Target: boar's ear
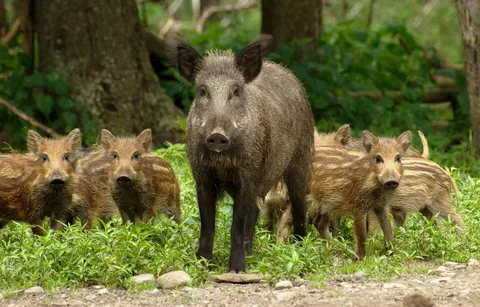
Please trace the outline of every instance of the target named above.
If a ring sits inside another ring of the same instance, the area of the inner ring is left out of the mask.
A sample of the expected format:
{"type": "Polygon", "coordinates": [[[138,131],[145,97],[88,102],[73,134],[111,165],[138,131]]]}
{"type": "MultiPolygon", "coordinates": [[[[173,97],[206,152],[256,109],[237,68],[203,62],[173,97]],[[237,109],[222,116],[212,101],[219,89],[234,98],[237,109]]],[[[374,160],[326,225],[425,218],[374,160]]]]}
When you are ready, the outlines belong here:
{"type": "Polygon", "coordinates": [[[272,36],[266,35],[260,35],[248,44],[235,58],[235,64],[237,68],[241,71],[244,77],[246,83],[253,81],[257,77],[261,70],[263,61],[263,57],[267,54],[269,50],[269,46],[272,40],[272,36]]]}
{"type": "Polygon", "coordinates": [[[411,131],[408,130],[404,132],[401,135],[396,138],[396,140],[399,146],[402,148],[403,152],[407,151],[408,149],[411,145],[412,138],[412,134],[411,131]]]}
{"type": "Polygon", "coordinates": [[[66,136],[66,141],[71,145],[73,152],[81,147],[82,135],[80,129],[77,128],[73,130],[66,136]]]}
{"type": "Polygon", "coordinates": [[[175,65],[180,74],[189,82],[193,84],[199,69],[200,64],[203,58],[188,42],[177,37],[173,42],[169,42],[171,46],[168,47],[171,59],[171,60],[175,65]]]}
{"type": "Polygon", "coordinates": [[[362,135],[362,139],[363,145],[366,151],[369,152],[370,152],[373,147],[377,145],[379,141],[378,137],[377,137],[370,132],[366,130],[364,130],[362,135]]]}
{"type": "Polygon", "coordinates": [[[349,125],[350,124],[345,124],[338,129],[335,135],[335,141],[342,145],[346,145],[350,143],[352,139],[351,133],[351,129],[349,125]]]}
{"type": "Polygon", "coordinates": [[[145,150],[145,151],[149,151],[151,147],[152,143],[152,134],[151,129],[146,129],[140,133],[136,138],[137,141],[142,145],[145,150]]]}
{"type": "Polygon", "coordinates": [[[109,149],[110,149],[113,144],[116,140],[117,139],[110,131],[106,129],[102,129],[101,134],[101,143],[104,148],[108,150],[109,149]]]}
{"type": "Polygon", "coordinates": [[[43,144],[45,140],[40,134],[33,130],[29,130],[28,132],[27,139],[27,148],[30,153],[37,153],[41,144],[43,144]]]}

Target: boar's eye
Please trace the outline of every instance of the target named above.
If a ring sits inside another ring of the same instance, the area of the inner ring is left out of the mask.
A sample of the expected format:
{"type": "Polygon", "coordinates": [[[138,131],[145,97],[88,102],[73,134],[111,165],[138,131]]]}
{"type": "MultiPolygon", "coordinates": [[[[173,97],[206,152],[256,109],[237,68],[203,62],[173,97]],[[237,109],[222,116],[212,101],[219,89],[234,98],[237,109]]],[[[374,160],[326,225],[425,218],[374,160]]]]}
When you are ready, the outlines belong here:
{"type": "Polygon", "coordinates": [[[113,159],[117,159],[118,157],[118,155],[115,151],[114,153],[113,151],[112,156],[113,159]]]}
{"type": "Polygon", "coordinates": [[[234,96],[238,97],[240,93],[239,87],[237,86],[235,86],[233,92],[233,96],[234,96]]]}
{"type": "Polygon", "coordinates": [[[375,158],[376,163],[379,164],[383,163],[384,162],[383,158],[379,155],[376,155],[375,158]]]}
{"type": "Polygon", "coordinates": [[[63,157],[63,160],[67,162],[71,162],[71,153],[65,153],[63,157]]]}
{"type": "Polygon", "coordinates": [[[198,91],[198,96],[201,97],[205,97],[207,93],[206,92],[205,86],[204,88],[203,86],[199,88],[198,91]]]}
{"type": "Polygon", "coordinates": [[[132,159],[135,160],[139,160],[140,156],[140,153],[139,152],[135,152],[132,156],[132,159]]]}
{"type": "Polygon", "coordinates": [[[47,161],[49,160],[47,155],[46,154],[42,154],[41,158],[43,163],[49,162],[47,161]]]}
{"type": "Polygon", "coordinates": [[[398,154],[395,158],[395,162],[397,163],[401,163],[402,161],[401,160],[401,156],[399,155],[398,154]]]}

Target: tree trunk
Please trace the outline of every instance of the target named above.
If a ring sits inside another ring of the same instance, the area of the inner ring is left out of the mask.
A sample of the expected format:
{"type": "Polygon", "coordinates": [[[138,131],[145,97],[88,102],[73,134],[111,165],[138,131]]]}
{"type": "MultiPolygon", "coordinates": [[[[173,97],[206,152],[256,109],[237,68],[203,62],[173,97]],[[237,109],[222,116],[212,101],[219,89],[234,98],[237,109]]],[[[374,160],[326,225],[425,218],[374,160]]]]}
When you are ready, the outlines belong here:
{"type": "Polygon", "coordinates": [[[480,156],[480,2],[477,0],[456,0],[463,37],[464,53],[465,62],[464,64],[469,96],[470,105],[471,123],[473,138],[473,143],[476,150],[476,154],[480,156]]]}
{"type": "Polygon", "coordinates": [[[172,103],[158,84],[151,66],[135,1],[131,0],[104,0],[100,1],[88,0],[84,1],[68,0],[37,0],[36,5],[36,27],[39,45],[39,70],[46,72],[56,71],[66,76],[73,85],[72,97],[74,101],[85,106],[92,116],[100,121],[101,128],[106,128],[117,134],[127,134],[138,133],[146,128],[153,128],[154,144],[159,147],[164,141],[180,141],[182,134],[176,121],[185,118],[184,113],[172,103]]]}
{"type": "Polygon", "coordinates": [[[322,0],[303,0],[299,1],[283,0],[262,0],[262,33],[274,35],[274,47],[278,46],[279,42],[284,41],[289,41],[295,38],[312,38],[316,40],[320,39],[321,35],[322,15],[322,0]]]}
{"type": "Polygon", "coordinates": [[[5,0],[0,0],[0,36],[2,37],[6,34],[7,30],[6,12],[5,9],[5,0]]]}

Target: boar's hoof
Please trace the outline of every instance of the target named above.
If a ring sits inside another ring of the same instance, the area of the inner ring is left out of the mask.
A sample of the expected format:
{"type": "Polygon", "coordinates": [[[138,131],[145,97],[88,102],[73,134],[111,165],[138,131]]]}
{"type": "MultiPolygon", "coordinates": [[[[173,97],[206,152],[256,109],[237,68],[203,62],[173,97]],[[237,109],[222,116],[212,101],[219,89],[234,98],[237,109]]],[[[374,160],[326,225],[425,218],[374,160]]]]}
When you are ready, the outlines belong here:
{"type": "Polygon", "coordinates": [[[208,148],[213,151],[220,152],[226,150],[230,145],[230,139],[225,135],[221,133],[212,133],[207,137],[205,142],[208,148]]]}
{"type": "Polygon", "coordinates": [[[246,271],[246,266],[245,259],[244,255],[235,257],[235,256],[230,255],[229,266],[229,271],[237,273],[244,272],[246,271]]]}

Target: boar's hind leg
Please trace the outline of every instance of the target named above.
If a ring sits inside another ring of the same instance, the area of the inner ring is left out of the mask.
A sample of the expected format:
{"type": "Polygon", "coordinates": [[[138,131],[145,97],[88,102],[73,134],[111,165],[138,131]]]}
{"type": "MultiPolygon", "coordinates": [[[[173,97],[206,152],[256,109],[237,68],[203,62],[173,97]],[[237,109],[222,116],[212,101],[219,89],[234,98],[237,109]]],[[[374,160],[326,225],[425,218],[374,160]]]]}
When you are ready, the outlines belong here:
{"type": "Polygon", "coordinates": [[[304,167],[302,160],[297,160],[296,163],[292,163],[287,169],[284,174],[284,180],[288,188],[288,192],[291,204],[294,230],[294,235],[301,238],[306,235],[306,230],[305,226],[306,220],[306,193],[310,178],[308,165],[304,167]]]}
{"type": "Polygon", "coordinates": [[[235,190],[235,197],[233,209],[233,216],[231,228],[231,250],[229,262],[229,270],[237,273],[246,270],[245,256],[244,251],[244,239],[247,233],[253,236],[253,232],[255,225],[255,220],[258,213],[258,209],[256,205],[256,196],[253,189],[249,188],[243,184],[235,190]],[[245,230],[248,226],[248,231],[245,230]]]}
{"type": "Polygon", "coordinates": [[[215,220],[217,192],[215,187],[214,180],[209,179],[203,182],[197,182],[197,196],[201,222],[201,227],[199,245],[199,249],[197,253],[197,258],[204,258],[208,260],[212,259],[212,254],[215,229],[215,220]]]}

